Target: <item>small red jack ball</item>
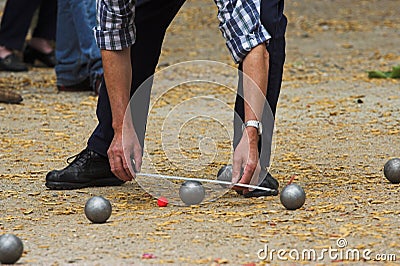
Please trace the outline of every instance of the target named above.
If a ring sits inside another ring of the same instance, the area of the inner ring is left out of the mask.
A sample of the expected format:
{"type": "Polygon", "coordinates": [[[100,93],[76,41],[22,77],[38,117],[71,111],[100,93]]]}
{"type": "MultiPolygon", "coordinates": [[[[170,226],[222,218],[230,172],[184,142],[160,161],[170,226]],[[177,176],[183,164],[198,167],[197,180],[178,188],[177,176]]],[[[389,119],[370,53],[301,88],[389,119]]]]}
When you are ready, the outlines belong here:
{"type": "Polygon", "coordinates": [[[159,197],[161,198],[158,198],[157,203],[159,207],[166,207],[168,205],[168,201],[167,198],[163,197],[159,197]]]}

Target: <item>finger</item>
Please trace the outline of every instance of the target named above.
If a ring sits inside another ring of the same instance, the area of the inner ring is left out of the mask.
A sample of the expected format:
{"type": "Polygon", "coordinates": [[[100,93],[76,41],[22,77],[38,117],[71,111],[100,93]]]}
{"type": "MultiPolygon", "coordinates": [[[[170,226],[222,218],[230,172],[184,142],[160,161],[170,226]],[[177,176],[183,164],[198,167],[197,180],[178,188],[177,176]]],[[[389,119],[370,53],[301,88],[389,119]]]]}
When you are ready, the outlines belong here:
{"type": "Polygon", "coordinates": [[[122,156],[122,161],[123,169],[125,173],[125,175],[129,177],[129,180],[132,180],[134,177],[134,172],[132,172],[128,163],[125,157],[126,156],[122,156]]]}
{"type": "MultiPolygon", "coordinates": [[[[243,172],[242,178],[240,179],[238,183],[243,184],[249,184],[251,177],[250,179],[248,178],[249,174],[247,169],[246,171],[246,166],[243,172]]],[[[244,193],[246,193],[250,190],[248,188],[244,187],[235,186],[234,189],[236,190],[240,190],[244,193]]]]}
{"type": "MultiPolygon", "coordinates": [[[[254,173],[255,171],[256,166],[255,166],[251,163],[247,163],[245,167],[244,166],[243,174],[241,177],[241,178],[238,183],[245,184],[250,184],[251,181],[254,173]]],[[[236,186],[233,188],[236,190],[240,190],[244,193],[248,192],[250,190],[247,188],[236,186]]]]}
{"type": "Polygon", "coordinates": [[[241,179],[240,179],[239,183],[248,184],[250,184],[252,178],[256,168],[256,165],[252,164],[253,163],[248,162],[244,168],[243,174],[241,179]]]}
{"type": "Polygon", "coordinates": [[[240,191],[244,194],[248,192],[249,190],[249,189],[244,187],[238,186],[233,186],[232,189],[236,191],[240,191]]]}
{"type": "Polygon", "coordinates": [[[232,168],[232,183],[238,183],[241,177],[241,170],[242,164],[241,160],[234,158],[232,168]]]}
{"type": "Polygon", "coordinates": [[[136,170],[135,164],[135,160],[132,158],[131,157],[129,161],[127,161],[127,164],[130,172],[133,177],[137,176],[135,175],[136,171],[135,168],[136,170]]]}
{"type": "MultiPolygon", "coordinates": [[[[235,182],[233,183],[243,183],[242,180],[244,171],[243,173],[243,169],[244,170],[243,166],[240,167],[239,179],[235,182]]],[[[244,192],[248,191],[248,188],[243,187],[239,186],[234,186],[231,188],[237,191],[241,191],[244,192]]]]}
{"type": "Polygon", "coordinates": [[[259,163],[258,162],[256,169],[255,169],[252,177],[249,184],[252,185],[257,186],[260,182],[259,183],[259,178],[261,170],[261,167],[259,163]]]}
{"type": "Polygon", "coordinates": [[[134,152],[135,169],[135,172],[139,172],[141,171],[142,161],[142,153],[141,149],[135,149],[134,152]]]}
{"type": "Polygon", "coordinates": [[[129,181],[133,179],[126,173],[126,172],[124,168],[123,163],[121,156],[115,156],[114,159],[114,174],[120,179],[124,181],[129,181]]]}
{"type": "Polygon", "coordinates": [[[115,174],[115,169],[114,158],[112,152],[108,151],[110,152],[107,152],[109,162],[111,171],[115,176],[116,172],[115,174]]]}

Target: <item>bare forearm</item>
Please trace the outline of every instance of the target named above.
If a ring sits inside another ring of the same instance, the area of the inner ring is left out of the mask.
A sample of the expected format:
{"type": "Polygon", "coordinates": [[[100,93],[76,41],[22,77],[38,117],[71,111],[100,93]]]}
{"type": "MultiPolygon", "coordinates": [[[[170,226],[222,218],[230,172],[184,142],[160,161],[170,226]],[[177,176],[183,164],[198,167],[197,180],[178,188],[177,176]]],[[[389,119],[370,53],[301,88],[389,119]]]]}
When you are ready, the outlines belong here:
{"type": "Polygon", "coordinates": [[[121,133],[125,111],[129,103],[130,98],[131,78],[132,71],[130,57],[130,48],[126,48],[120,51],[111,51],[103,50],[101,51],[103,63],[104,75],[112,113],[112,126],[114,130],[114,133],[121,133]]]}
{"type": "MultiPolygon", "coordinates": [[[[245,115],[244,122],[251,120],[261,121],[264,106],[268,80],[269,58],[268,53],[264,44],[262,44],[252,49],[243,61],[243,85],[244,109],[245,115]]],[[[259,172],[260,171],[258,153],[258,144],[259,138],[257,128],[247,126],[241,140],[235,150],[233,161],[232,181],[244,183],[248,184],[252,183],[257,184],[259,172]],[[241,169],[243,169],[243,175],[241,176],[241,169]]]]}
{"type": "Polygon", "coordinates": [[[265,102],[265,97],[267,88],[268,80],[269,59],[269,55],[266,49],[265,44],[260,44],[251,50],[248,54],[243,61],[244,82],[243,84],[244,88],[245,110],[245,121],[252,120],[256,120],[261,121],[262,114],[265,102]]]}

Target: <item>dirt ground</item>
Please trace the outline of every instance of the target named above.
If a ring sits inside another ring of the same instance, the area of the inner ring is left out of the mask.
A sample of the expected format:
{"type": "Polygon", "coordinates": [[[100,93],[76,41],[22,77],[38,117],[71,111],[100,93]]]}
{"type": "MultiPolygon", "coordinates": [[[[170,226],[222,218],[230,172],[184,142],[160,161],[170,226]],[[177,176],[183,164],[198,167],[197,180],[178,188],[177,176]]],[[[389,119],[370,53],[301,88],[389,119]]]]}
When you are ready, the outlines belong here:
{"type": "MultiPolygon", "coordinates": [[[[33,265],[67,265],[194,264],[212,265],[223,264],[236,265],[293,264],[379,264],[377,255],[386,255],[387,264],[397,264],[400,259],[399,199],[400,186],[389,183],[383,176],[382,167],[389,158],[400,157],[400,82],[394,79],[368,79],[367,70],[390,71],[393,66],[400,64],[400,6],[397,0],[346,1],[342,0],[295,0],[286,2],[286,14],[289,21],[287,35],[287,55],[282,90],[276,118],[275,147],[271,171],[283,187],[292,175],[296,176],[295,182],[305,189],[307,196],[305,205],[297,211],[286,211],[277,197],[245,199],[230,191],[217,200],[193,207],[170,206],[159,209],[155,199],[133,181],[120,187],[92,188],[73,191],[49,191],[44,185],[45,174],[52,169],[60,169],[66,165],[66,158],[77,153],[84,148],[88,137],[96,125],[95,108],[97,98],[89,93],[57,93],[54,70],[36,67],[23,74],[0,72],[0,88],[8,88],[22,94],[24,101],[19,105],[0,104],[0,233],[14,233],[24,241],[24,254],[18,263],[33,265]],[[87,199],[94,195],[101,195],[112,201],[113,214],[106,224],[91,224],[84,215],[83,208],[87,199]],[[331,256],[327,253],[319,260],[296,259],[294,250],[301,251],[313,249],[321,256],[323,249],[338,249],[342,256],[331,256]],[[370,259],[352,260],[343,255],[348,250],[369,251],[370,259]],[[272,249],[285,251],[286,261],[278,258],[277,253],[269,253],[272,249]],[[269,258],[264,259],[265,251],[267,246],[269,258]],[[142,258],[147,252],[152,258],[142,258]]],[[[206,90],[204,84],[195,84],[165,95],[152,110],[154,117],[149,123],[146,154],[160,172],[172,175],[198,175],[199,171],[187,173],[180,163],[198,159],[202,152],[188,140],[201,137],[213,138],[219,149],[212,163],[200,169],[205,177],[212,178],[220,166],[229,162],[231,142],[203,121],[183,129],[181,154],[185,156],[171,163],[161,146],[159,127],[163,121],[157,115],[169,110],[182,100],[204,94],[221,97],[231,106],[233,101],[232,95],[217,87],[206,90]]],[[[159,66],[160,70],[179,62],[200,59],[213,60],[233,65],[218,28],[213,1],[188,0],[169,29],[159,66]]],[[[171,77],[164,71],[158,84],[160,90],[176,78],[184,78],[193,72],[190,68],[171,77]]],[[[231,119],[228,113],[224,115],[227,122],[231,119]]],[[[144,172],[151,168],[145,164],[144,172]]]]}

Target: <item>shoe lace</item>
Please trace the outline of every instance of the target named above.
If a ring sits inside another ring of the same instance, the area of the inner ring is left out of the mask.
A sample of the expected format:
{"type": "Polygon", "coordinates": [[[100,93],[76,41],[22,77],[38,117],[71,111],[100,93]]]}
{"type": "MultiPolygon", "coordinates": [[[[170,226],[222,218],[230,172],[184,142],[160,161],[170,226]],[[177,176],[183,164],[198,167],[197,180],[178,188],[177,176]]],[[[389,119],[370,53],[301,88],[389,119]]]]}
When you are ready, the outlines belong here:
{"type": "Polygon", "coordinates": [[[73,164],[77,164],[75,165],[81,166],[85,164],[90,157],[90,153],[85,149],[79,153],[67,158],[67,163],[72,165],[73,164]],[[71,163],[71,161],[73,158],[74,160],[71,163]]]}

